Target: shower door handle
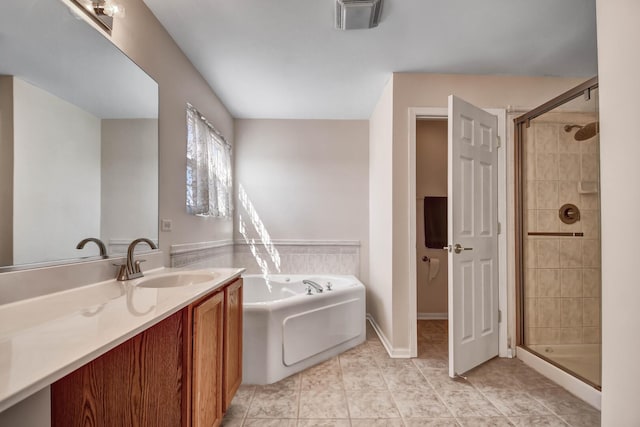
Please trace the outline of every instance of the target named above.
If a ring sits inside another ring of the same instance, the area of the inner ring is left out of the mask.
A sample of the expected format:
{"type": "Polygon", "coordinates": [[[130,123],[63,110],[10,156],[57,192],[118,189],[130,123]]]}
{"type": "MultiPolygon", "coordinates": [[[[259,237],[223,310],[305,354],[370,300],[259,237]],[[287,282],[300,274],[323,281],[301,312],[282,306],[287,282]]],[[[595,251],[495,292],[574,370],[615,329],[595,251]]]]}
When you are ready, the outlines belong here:
{"type": "Polygon", "coordinates": [[[463,247],[459,244],[455,244],[453,248],[454,252],[457,254],[461,253],[462,251],[473,250],[473,248],[465,247],[463,247]]]}

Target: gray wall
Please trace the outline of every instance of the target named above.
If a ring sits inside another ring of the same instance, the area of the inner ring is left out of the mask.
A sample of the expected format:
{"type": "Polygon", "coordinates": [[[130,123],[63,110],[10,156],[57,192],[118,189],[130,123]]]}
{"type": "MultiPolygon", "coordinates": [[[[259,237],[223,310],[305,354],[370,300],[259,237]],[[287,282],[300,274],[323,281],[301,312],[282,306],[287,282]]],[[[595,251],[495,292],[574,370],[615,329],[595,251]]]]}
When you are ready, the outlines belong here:
{"type": "Polygon", "coordinates": [[[126,18],[116,20],[111,39],[118,47],[159,83],[159,217],[173,220],[173,231],[159,233],[160,247],[165,252],[165,265],[169,265],[169,247],[173,244],[232,239],[233,223],[231,219],[218,219],[198,217],[186,214],[186,168],[186,104],[191,103],[233,144],[234,138],[232,117],[213,91],[151,12],[141,0],[122,0],[126,13],[126,18]]]}
{"type": "Polygon", "coordinates": [[[101,229],[100,236],[107,245],[115,240],[129,242],[139,237],[156,238],[158,231],[158,184],[158,121],[154,119],[108,119],[102,121],[101,169],[102,173],[101,200],[101,229]]]}
{"type": "MultiPolygon", "coordinates": [[[[360,241],[360,279],[367,283],[368,272],[368,122],[351,120],[236,120],[236,138],[235,167],[236,187],[242,186],[265,226],[271,238],[275,240],[327,240],[360,241]]],[[[246,216],[239,203],[235,211],[246,216]]],[[[236,227],[235,239],[242,239],[236,227]]]]}

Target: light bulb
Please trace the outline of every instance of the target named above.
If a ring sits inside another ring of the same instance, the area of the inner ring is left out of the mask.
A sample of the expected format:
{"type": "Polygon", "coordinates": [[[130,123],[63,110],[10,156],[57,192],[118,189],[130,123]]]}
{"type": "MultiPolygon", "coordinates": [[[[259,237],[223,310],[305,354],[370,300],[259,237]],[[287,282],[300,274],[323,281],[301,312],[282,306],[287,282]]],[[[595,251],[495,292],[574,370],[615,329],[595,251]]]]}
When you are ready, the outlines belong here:
{"type": "Polygon", "coordinates": [[[99,1],[93,1],[93,10],[96,14],[101,15],[105,15],[111,17],[123,18],[125,15],[125,11],[124,7],[116,3],[111,0],[101,0],[99,1]]]}
{"type": "Polygon", "coordinates": [[[122,6],[110,1],[107,6],[108,10],[107,14],[112,17],[117,18],[123,18],[125,15],[125,8],[122,6]]]}

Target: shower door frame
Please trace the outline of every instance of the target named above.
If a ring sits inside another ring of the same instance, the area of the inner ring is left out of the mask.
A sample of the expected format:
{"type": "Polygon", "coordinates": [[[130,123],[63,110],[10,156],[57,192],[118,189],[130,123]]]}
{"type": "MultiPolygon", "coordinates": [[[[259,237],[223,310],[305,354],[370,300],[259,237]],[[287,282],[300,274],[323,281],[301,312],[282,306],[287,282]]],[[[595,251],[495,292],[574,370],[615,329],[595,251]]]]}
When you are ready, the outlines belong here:
{"type": "Polygon", "coordinates": [[[514,119],[514,189],[515,213],[514,217],[515,227],[515,239],[516,319],[516,344],[562,370],[601,391],[601,386],[595,384],[539,353],[530,349],[524,342],[525,331],[524,312],[525,299],[524,294],[525,275],[524,262],[524,191],[524,170],[523,166],[525,149],[523,145],[525,128],[529,127],[530,121],[582,95],[589,96],[591,90],[598,88],[598,77],[596,76],[590,79],[543,104],[514,119]]]}

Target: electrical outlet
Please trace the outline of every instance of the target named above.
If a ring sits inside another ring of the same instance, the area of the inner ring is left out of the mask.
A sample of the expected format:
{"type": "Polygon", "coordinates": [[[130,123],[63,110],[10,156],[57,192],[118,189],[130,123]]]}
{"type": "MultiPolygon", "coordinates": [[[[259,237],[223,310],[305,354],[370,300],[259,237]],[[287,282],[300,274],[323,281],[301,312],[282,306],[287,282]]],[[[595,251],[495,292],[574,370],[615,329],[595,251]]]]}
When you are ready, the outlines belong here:
{"type": "Polygon", "coordinates": [[[160,228],[162,232],[171,232],[172,230],[172,220],[170,219],[162,219],[161,221],[160,228]]]}

